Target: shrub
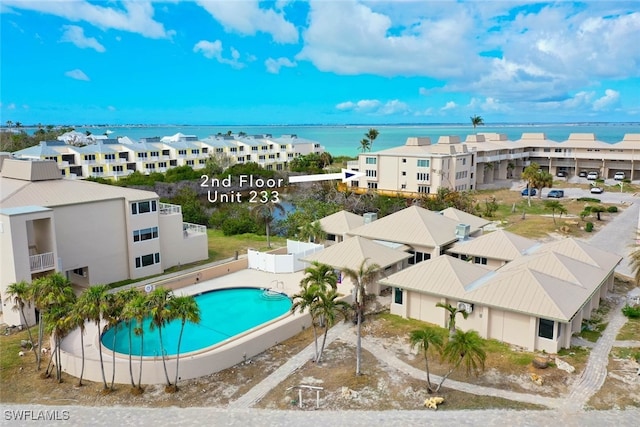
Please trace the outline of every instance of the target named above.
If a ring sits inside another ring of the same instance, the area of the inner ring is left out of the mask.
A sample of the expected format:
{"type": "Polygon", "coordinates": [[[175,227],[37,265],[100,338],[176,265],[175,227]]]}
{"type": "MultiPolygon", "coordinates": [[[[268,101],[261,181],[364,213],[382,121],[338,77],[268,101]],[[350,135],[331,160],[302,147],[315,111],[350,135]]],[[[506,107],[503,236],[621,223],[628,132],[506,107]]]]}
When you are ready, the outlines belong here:
{"type": "Polygon", "coordinates": [[[607,212],[610,213],[617,213],[618,211],[618,210],[617,206],[611,206],[607,207],[607,212]]]}
{"type": "Polygon", "coordinates": [[[592,232],[594,227],[593,223],[591,222],[587,222],[585,227],[585,231],[588,232],[592,232]]]}
{"type": "Polygon", "coordinates": [[[631,319],[635,319],[640,318],[640,306],[630,306],[627,304],[622,309],[622,313],[627,317],[631,319]]]}
{"type": "Polygon", "coordinates": [[[600,199],[589,197],[580,197],[582,198],[578,198],[577,201],[587,202],[596,203],[600,203],[601,201],[600,199]]]}

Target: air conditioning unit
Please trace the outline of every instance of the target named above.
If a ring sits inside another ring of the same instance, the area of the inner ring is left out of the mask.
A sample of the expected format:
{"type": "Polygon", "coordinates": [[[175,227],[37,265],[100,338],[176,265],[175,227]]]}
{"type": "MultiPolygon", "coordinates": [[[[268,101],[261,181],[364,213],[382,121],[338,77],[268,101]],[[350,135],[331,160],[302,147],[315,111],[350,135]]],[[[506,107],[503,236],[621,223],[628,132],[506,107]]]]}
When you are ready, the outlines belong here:
{"type": "Polygon", "coordinates": [[[150,293],[155,290],[155,284],[148,284],[146,285],[145,285],[144,289],[146,293],[150,293]]]}
{"type": "Polygon", "coordinates": [[[458,302],[457,307],[458,310],[466,312],[467,314],[471,314],[473,311],[473,304],[462,302],[458,302]]]}

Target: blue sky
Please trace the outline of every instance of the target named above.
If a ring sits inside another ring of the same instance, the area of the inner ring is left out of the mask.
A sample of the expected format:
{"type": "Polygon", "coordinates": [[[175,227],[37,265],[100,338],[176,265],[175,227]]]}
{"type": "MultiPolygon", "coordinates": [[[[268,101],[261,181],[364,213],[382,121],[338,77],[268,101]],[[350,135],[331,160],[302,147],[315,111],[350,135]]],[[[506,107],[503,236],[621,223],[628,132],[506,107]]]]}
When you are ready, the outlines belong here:
{"type": "Polygon", "coordinates": [[[0,122],[59,124],[298,124],[467,123],[471,115],[481,115],[486,123],[513,122],[640,121],[640,9],[637,1],[538,2],[498,1],[388,1],[328,0],[259,2],[250,0],[204,1],[72,1],[2,0],[0,7],[1,54],[0,69],[0,122]]]}

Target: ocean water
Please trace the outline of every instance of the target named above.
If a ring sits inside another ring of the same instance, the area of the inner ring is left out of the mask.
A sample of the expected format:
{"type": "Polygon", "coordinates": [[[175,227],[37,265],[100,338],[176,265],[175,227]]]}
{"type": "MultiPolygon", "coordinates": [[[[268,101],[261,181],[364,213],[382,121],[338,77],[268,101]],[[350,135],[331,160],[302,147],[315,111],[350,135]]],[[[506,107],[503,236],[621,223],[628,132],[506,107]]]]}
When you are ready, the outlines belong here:
{"type": "Polygon", "coordinates": [[[430,137],[434,144],[440,136],[458,135],[463,141],[469,133],[492,132],[506,134],[509,140],[519,140],[523,133],[545,133],[548,139],[561,142],[567,139],[571,133],[594,133],[599,140],[606,143],[615,143],[621,141],[627,133],[640,133],[640,123],[586,123],[584,124],[510,124],[481,126],[475,129],[469,124],[451,125],[335,125],[283,126],[121,126],[99,127],[79,127],[75,129],[83,133],[88,130],[94,134],[102,134],[110,130],[110,137],[120,137],[127,136],[135,140],[145,137],[170,136],[179,132],[189,135],[195,135],[202,138],[230,131],[234,133],[244,132],[250,135],[259,134],[270,134],[274,137],[293,133],[299,137],[319,142],[332,155],[341,155],[356,156],[361,142],[369,128],[376,128],[380,134],[373,144],[372,152],[403,145],[408,137],[430,137]]]}

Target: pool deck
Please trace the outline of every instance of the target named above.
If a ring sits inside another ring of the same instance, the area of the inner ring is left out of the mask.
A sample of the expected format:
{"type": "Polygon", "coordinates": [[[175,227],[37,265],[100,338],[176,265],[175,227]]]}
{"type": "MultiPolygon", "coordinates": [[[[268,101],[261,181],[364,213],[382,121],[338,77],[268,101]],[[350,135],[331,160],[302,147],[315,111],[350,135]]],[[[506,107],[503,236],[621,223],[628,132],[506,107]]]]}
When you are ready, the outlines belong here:
{"type": "MultiPolygon", "coordinates": [[[[254,287],[271,289],[285,293],[290,296],[298,292],[300,288],[300,282],[304,275],[304,271],[292,273],[275,273],[246,269],[217,278],[200,282],[174,291],[175,295],[194,295],[208,291],[238,287],[254,287]]],[[[87,323],[85,328],[84,341],[85,362],[99,361],[98,338],[98,331],[95,323],[87,323]]],[[[68,353],[80,355],[82,350],[79,330],[76,329],[63,339],[62,350],[68,353]]],[[[338,290],[341,294],[348,295],[351,291],[352,285],[348,282],[338,285],[338,290]]],[[[112,352],[103,346],[103,358],[106,365],[111,365],[112,352]]],[[[116,364],[128,364],[128,355],[121,354],[116,356],[116,364]]],[[[100,325],[104,329],[104,321],[100,325]]],[[[301,316],[299,313],[293,316],[301,316]]]]}

